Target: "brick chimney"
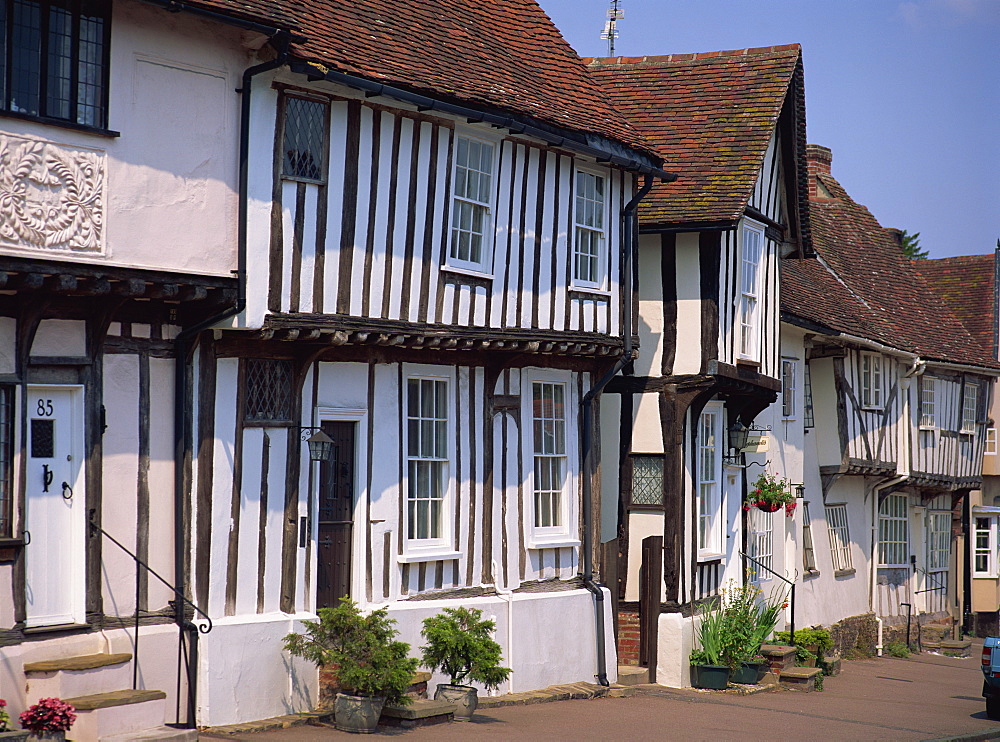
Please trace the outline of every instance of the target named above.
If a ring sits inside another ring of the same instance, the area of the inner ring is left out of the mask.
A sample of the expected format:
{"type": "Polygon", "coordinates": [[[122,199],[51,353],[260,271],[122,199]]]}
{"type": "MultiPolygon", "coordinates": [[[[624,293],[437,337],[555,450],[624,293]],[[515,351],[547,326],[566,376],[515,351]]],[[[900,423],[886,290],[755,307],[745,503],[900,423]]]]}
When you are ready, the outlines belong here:
{"type": "Polygon", "coordinates": [[[829,197],[827,193],[818,193],[816,176],[819,174],[831,175],[832,151],[828,148],[813,144],[808,144],[806,148],[807,160],[807,168],[810,199],[829,197]]]}

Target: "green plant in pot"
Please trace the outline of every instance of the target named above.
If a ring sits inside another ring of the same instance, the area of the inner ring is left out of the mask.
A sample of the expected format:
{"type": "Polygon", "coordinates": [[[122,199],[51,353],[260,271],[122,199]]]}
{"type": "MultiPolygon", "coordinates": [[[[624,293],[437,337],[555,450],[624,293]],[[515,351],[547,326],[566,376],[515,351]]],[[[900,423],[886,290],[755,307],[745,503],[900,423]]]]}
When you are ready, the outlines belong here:
{"type": "Polygon", "coordinates": [[[416,659],[408,657],[410,647],[407,643],[395,640],[397,632],[384,607],[365,616],[350,598],[342,598],[338,607],[318,609],[319,621],[304,621],[305,634],[291,633],[284,638],[284,648],[292,654],[313,662],[319,667],[334,667],[341,692],[337,694],[335,705],[335,722],[338,729],[355,732],[374,732],[384,703],[409,703],[405,694],[410,685],[418,663],[416,659]]]}
{"type": "Polygon", "coordinates": [[[727,687],[732,670],[734,639],[725,611],[721,608],[718,600],[710,600],[703,606],[701,620],[696,631],[697,648],[692,651],[689,657],[692,669],[692,682],[695,687],[711,689],[723,689],[727,687]]]}
{"type": "Polygon", "coordinates": [[[444,608],[441,613],[424,619],[422,633],[426,643],[423,649],[422,664],[433,671],[440,671],[450,678],[450,682],[438,685],[434,698],[452,703],[456,708],[455,721],[468,721],[478,705],[478,693],[475,687],[462,684],[466,680],[474,681],[489,689],[495,689],[509,677],[512,669],[501,666],[503,649],[491,636],[496,627],[494,621],[483,619],[481,609],[444,608]]]}

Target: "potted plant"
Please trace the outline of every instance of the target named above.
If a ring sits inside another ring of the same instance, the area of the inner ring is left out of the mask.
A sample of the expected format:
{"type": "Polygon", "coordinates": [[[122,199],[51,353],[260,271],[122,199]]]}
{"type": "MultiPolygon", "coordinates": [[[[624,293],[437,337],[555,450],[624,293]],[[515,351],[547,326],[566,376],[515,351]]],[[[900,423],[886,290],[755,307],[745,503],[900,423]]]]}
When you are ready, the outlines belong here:
{"type": "Polygon", "coordinates": [[[434,699],[452,703],[456,708],[454,719],[458,721],[469,721],[478,705],[478,693],[475,687],[462,684],[467,679],[481,684],[488,689],[495,689],[510,676],[511,668],[502,667],[502,648],[492,637],[496,622],[482,618],[481,609],[444,608],[441,613],[424,619],[421,633],[427,643],[423,648],[422,664],[433,671],[439,670],[450,678],[450,682],[438,684],[434,699]]]}
{"type": "Polygon", "coordinates": [[[732,670],[733,647],[734,643],[726,613],[720,606],[718,600],[711,600],[705,604],[696,633],[697,648],[692,651],[689,658],[692,670],[692,684],[697,688],[722,690],[727,687],[732,670]]]}
{"type": "Polygon", "coordinates": [[[787,518],[792,516],[796,507],[795,496],[790,492],[789,480],[783,478],[778,474],[771,475],[763,471],[754,483],[753,488],[747,495],[743,506],[743,510],[749,510],[752,505],[765,512],[775,512],[784,507],[787,518]]]}
{"type": "MultiPolygon", "coordinates": [[[[796,661],[801,666],[815,667],[822,660],[824,652],[833,648],[833,641],[829,632],[825,629],[808,628],[795,631],[796,661]]],[[[788,644],[790,638],[789,632],[777,632],[778,639],[788,644]]]]}
{"type": "Polygon", "coordinates": [[[75,707],[57,698],[43,698],[20,714],[19,719],[23,728],[32,732],[28,737],[29,742],[62,742],[65,738],[65,733],[76,720],[75,707]]]}
{"type": "Polygon", "coordinates": [[[355,603],[345,596],[337,607],[318,609],[319,621],[304,621],[305,634],[291,633],[284,638],[284,648],[292,654],[314,662],[319,667],[334,666],[341,691],[337,694],[335,704],[335,726],[344,731],[369,733],[375,730],[384,703],[408,703],[406,694],[418,661],[407,656],[410,648],[407,643],[396,641],[395,621],[389,618],[385,607],[364,616],[355,603]]]}

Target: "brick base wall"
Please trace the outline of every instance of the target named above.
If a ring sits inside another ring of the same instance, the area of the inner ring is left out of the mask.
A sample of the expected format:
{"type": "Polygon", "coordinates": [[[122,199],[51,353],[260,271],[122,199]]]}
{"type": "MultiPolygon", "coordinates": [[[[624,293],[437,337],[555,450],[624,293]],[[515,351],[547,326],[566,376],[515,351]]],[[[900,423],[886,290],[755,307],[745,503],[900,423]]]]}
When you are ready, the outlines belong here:
{"type": "Polygon", "coordinates": [[[618,615],[618,638],[617,642],[618,656],[618,664],[623,665],[630,665],[637,666],[639,662],[639,651],[640,633],[639,616],[637,612],[621,611],[618,615]]]}

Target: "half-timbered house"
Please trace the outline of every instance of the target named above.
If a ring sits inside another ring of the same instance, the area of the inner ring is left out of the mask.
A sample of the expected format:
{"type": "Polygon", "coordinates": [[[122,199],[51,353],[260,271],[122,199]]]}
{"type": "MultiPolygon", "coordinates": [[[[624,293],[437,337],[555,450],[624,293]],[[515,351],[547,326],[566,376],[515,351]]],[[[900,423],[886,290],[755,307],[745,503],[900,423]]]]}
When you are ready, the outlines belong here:
{"type": "Polygon", "coordinates": [[[514,690],[615,675],[612,620],[593,562],[592,509],[598,505],[600,389],[632,354],[634,326],[629,280],[635,206],[654,178],[669,179],[657,156],[592,83],[580,61],[535,3],[426,5],[384,0],[299,6],[277,1],[113,2],[80,5],[41,1],[0,4],[0,445],[0,590],[0,687],[15,712],[45,694],[76,698],[82,714],[73,735],[86,740],[175,721],[216,725],[308,709],[316,700],[317,670],[282,651],[281,637],[345,595],[367,608],[389,606],[404,639],[417,646],[421,619],[448,605],[476,605],[495,618],[514,690]],[[305,439],[331,438],[333,455],[314,464],[305,439]]]}
{"type": "MultiPolygon", "coordinates": [[[[805,114],[800,47],[790,46],[704,54],[590,60],[590,73],[679,175],[677,182],[656,186],[640,207],[639,302],[641,353],[630,373],[609,385],[603,411],[605,421],[615,415],[619,426],[603,425],[604,491],[620,491],[619,501],[603,498],[607,571],[615,567],[621,624],[641,614],[641,647],[620,643],[622,659],[650,667],[650,680],[675,686],[689,685],[688,656],[692,646],[692,613],[731,580],[742,584],[751,523],[741,507],[747,479],[759,474],[729,445],[728,432],[733,426],[750,428],[758,414],[776,399],[780,373],[778,326],[779,262],[810,253],[804,185],[805,114]]],[[[772,584],[770,572],[754,567],[757,578],[772,584]]]]}
{"type": "Polygon", "coordinates": [[[789,338],[788,354],[800,358],[803,417],[793,422],[800,427],[806,519],[799,520],[795,536],[802,558],[796,622],[840,627],[853,638],[862,622],[877,624],[880,643],[904,638],[907,621],[950,625],[961,618],[961,516],[969,492],[981,488],[983,455],[992,382],[999,366],[988,350],[973,338],[903,255],[899,231],[883,229],[866,208],[854,202],[831,174],[831,150],[809,145],[810,222],[816,258],[782,263],[782,316],[789,338]]]}
{"type": "MultiPolygon", "coordinates": [[[[1000,629],[1000,574],[998,529],[1000,525],[1000,463],[997,455],[996,420],[1000,419],[997,394],[993,394],[989,399],[982,468],[982,487],[969,493],[963,518],[965,545],[964,589],[960,594],[965,610],[959,612],[965,631],[976,636],[995,636],[1000,629]]],[[[997,278],[1000,267],[1000,245],[993,254],[963,256],[919,261],[916,265],[924,279],[943,300],[983,349],[999,359],[998,335],[1000,324],[1000,283],[997,278]]]]}

